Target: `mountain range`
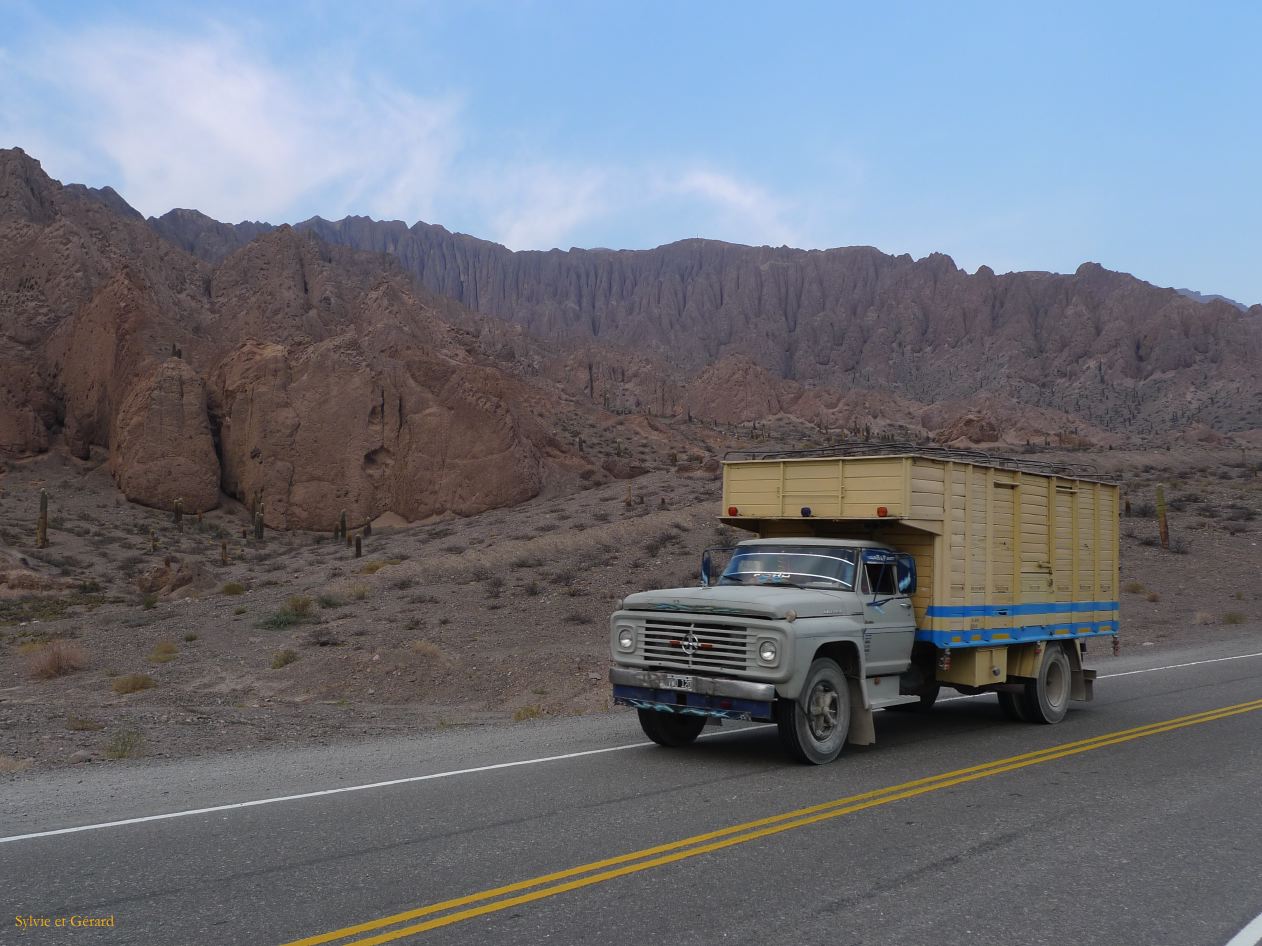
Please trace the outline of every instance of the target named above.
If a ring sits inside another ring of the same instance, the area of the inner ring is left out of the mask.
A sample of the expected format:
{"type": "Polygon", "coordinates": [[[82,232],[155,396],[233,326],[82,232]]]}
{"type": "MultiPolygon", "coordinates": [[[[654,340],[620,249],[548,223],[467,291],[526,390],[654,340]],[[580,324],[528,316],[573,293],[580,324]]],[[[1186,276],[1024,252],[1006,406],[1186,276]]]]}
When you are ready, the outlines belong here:
{"type": "Polygon", "coordinates": [[[1040,440],[1085,445],[1167,441],[1181,435],[1221,437],[1262,427],[1262,309],[1162,288],[1088,262],[1072,274],[965,272],[940,253],[917,260],[864,246],[803,251],[690,239],[649,250],[516,251],[438,226],[352,217],[282,226],[222,223],[191,209],[145,219],[112,189],[58,184],[25,152],[0,149],[0,454],[18,458],[59,446],[82,458],[105,448],[118,485],[129,498],[152,505],[209,508],[222,493],[262,507],[267,521],[281,527],[330,528],[343,508],[358,522],[389,513],[411,520],[514,503],[559,483],[630,474],[638,465],[708,440],[700,424],[884,435],[978,444],[1040,440]]]}

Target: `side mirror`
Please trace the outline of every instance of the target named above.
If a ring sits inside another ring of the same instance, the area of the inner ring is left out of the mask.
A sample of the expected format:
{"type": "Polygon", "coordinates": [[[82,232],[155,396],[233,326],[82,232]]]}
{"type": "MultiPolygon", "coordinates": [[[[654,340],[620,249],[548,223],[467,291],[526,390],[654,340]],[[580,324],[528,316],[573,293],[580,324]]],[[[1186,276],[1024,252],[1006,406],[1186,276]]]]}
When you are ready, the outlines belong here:
{"type": "Polygon", "coordinates": [[[916,565],[914,557],[909,554],[901,553],[897,556],[896,569],[896,587],[900,595],[912,595],[916,590],[916,565]]]}
{"type": "Polygon", "coordinates": [[[707,588],[711,583],[711,578],[712,558],[710,550],[705,550],[702,556],[700,574],[702,586],[707,588]]]}

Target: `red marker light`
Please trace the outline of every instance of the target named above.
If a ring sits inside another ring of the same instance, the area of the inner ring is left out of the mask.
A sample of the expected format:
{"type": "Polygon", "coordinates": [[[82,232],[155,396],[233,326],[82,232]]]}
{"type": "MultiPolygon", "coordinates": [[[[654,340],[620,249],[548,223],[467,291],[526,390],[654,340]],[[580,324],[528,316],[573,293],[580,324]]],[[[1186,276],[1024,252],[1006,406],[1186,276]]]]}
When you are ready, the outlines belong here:
{"type": "Polygon", "coordinates": [[[876,511],[877,516],[883,518],[888,516],[888,509],[883,506],[879,506],[876,511]]]}
{"type": "Polygon", "coordinates": [[[738,508],[735,506],[729,506],[727,511],[728,515],[734,517],[738,515],[738,508]]]}

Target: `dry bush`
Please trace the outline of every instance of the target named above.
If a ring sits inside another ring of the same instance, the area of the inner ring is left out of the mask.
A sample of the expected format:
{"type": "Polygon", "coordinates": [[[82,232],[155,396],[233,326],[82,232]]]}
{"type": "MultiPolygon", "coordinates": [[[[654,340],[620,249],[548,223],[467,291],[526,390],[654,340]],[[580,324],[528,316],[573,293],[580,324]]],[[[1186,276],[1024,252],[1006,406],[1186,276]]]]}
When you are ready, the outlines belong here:
{"type": "Polygon", "coordinates": [[[310,616],[312,608],[312,598],[300,595],[290,596],[287,602],[287,606],[288,610],[299,618],[304,619],[310,616]]]}
{"type": "Polygon", "coordinates": [[[84,717],[72,716],[67,716],[66,729],[70,731],[81,732],[89,732],[100,731],[105,728],[105,724],[96,720],[84,717]]]}
{"type": "Polygon", "coordinates": [[[53,640],[34,649],[28,656],[28,673],[31,678],[45,680],[67,675],[83,668],[85,660],[81,651],[73,645],[61,640],[53,640]]]}
{"type": "Polygon", "coordinates": [[[329,646],[338,646],[343,643],[333,630],[323,626],[318,626],[309,630],[305,637],[305,643],[310,646],[328,647],[329,646]]]}
{"type": "Polygon", "coordinates": [[[351,598],[357,601],[364,601],[368,596],[369,590],[366,586],[360,585],[355,585],[350,591],[351,598]]]}
{"type": "Polygon", "coordinates": [[[1159,593],[1154,591],[1152,591],[1147,593],[1146,600],[1151,603],[1156,603],[1160,601],[1161,597],[1159,593]]]}
{"type": "Polygon", "coordinates": [[[239,582],[232,581],[224,584],[221,590],[222,594],[230,596],[237,596],[245,593],[246,589],[244,585],[239,582]]]}
{"type": "Polygon", "coordinates": [[[1131,581],[1123,584],[1123,591],[1132,594],[1141,594],[1145,592],[1145,586],[1141,583],[1137,581],[1131,581]]]}
{"type": "Polygon", "coordinates": [[[134,730],[124,730],[115,734],[105,749],[105,755],[112,759],[121,759],[133,757],[138,755],[143,741],[140,733],[134,730]]]}
{"type": "Polygon", "coordinates": [[[1193,617],[1193,623],[1197,625],[1208,625],[1216,623],[1216,617],[1211,613],[1203,611],[1196,611],[1193,617]]]}
{"type": "Polygon", "coordinates": [[[12,756],[0,755],[0,775],[11,774],[22,771],[30,766],[34,761],[30,759],[18,759],[12,756]]]}
{"type": "Polygon", "coordinates": [[[1238,625],[1244,623],[1246,619],[1243,613],[1235,611],[1231,611],[1224,614],[1221,622],[1228,625],[1238,625]]]}
{"type": "Polygon", "coordinates": [[[146,674],[129,674],[115,679],[112,684],[112,690],[117,694],[128,694],[141,691],[156,686],[155,681],[146,674]]]}
{"type": "Polygon", "coordinates": [[[538,718],[542,712],[541,708],[534,705],[519,708],[514,714],[514,721],[520,722],[538,718]]]}
{"type": "Polygon", "coordinates": [[[297,653],[291,649],[282,649],[274,654],[271,664],[272,669],[280,669],[294,662],[298,659],[297,653]]]}
{"type": "Polygon", "coordinates": [[[417,655],[431,661],[439,661],[442,657],[442,653],[438,647],[428,641],[416,640],[411,644],[411,650],[417,655]]]}
{"type": "Polygon", "coordinates": [[[147,659],[152,663],[159,664],[169,662],[175,657],[178,652],[178,647],[173,643],[169,641],[159,641],[154,647],[147,659]]]}
{"type": "Polygon", "coordinates": [[[332,609],[344,606],[346,602],[338,596],[326,593],[318,596],[317,601],[321,609],[332,609]]]}

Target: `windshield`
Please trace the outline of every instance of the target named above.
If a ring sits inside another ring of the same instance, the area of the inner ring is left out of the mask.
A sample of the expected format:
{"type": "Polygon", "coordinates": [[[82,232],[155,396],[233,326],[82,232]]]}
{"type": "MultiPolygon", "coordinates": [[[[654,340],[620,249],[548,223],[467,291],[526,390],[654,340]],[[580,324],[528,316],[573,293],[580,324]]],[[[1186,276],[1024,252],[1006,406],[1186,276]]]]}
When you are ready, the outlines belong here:
{"type": "Polygon", "coordinates": [[[852,549],[824,546],[805,546],[787,544],[738,547],[719,580],[719,584],[741,584],[780,585],[851,591],[854,587],[855,571],[855,555],[852,549]]]}

